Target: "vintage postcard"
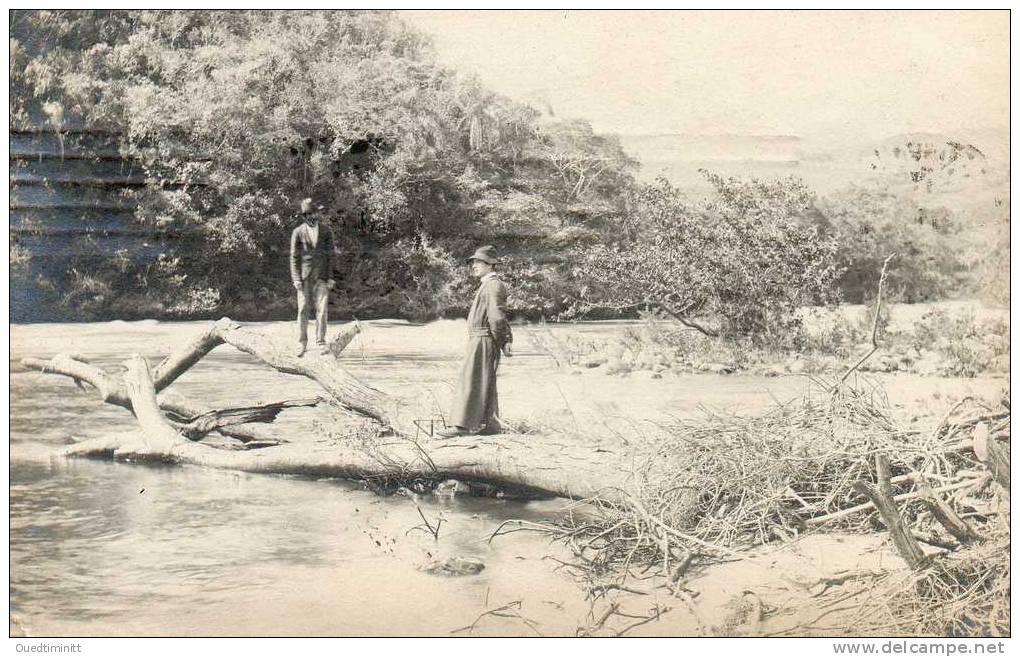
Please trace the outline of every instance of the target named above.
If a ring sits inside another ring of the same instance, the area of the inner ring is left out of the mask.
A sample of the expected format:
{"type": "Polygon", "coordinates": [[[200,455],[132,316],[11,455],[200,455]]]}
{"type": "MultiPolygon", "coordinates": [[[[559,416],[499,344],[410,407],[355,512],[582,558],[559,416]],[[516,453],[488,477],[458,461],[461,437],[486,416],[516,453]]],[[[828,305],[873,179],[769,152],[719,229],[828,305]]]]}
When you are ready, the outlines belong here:
{"type": "Polygon", "coordinates": [[[1001,652],[1010,633],[1010,13],[1000,11],[194,10],[21,9],[9,12],[10,638],[55,653],[94,637],[449,637],[577,637],[763,637],[828,637],[834,651],[882,650],[878,637],[926,638],[888,651],[945,648],[945,639],[979,639],[972,651],[1001,652]]]}

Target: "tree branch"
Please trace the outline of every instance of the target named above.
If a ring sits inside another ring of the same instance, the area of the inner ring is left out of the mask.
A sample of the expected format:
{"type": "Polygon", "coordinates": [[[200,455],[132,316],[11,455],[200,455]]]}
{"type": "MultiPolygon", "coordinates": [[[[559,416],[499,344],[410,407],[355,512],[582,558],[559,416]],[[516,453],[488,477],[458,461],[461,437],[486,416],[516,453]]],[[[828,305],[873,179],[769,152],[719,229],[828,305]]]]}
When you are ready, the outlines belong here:
{"type": "Polygon", "coordinates": [[[689,309],[678,311],[674,309],[664,302],[658,302],[656,304],[676,320],[688,327],[696,330],[709,337],[719,337],[718,331],[705,327],[697,322],[685,316],[689,309]]]}
{"type": "Polygon", "coordinates": [[[318,398],[301,400],[289,400],[254,406],[230,408],[209,411],[193,417],[181,417],[175,418],[175,428],[188,438],[192,440],[197,440],[214,431],[219,431],[227,427],[250,423],[272,423],[284,408],[313,407],[319,404],[322,400],[318,398]]]}
{"type": "Polygon", "coordinates": [[[867,496],[878,510],[891,535],[900,554],[912,569],[917,570],[923,569],[927,565],[928,560],[909,531],[900,514],[895,504],[892,485],[890,481],[890,471],[888,459],[884,454],[876,454],[876,465],[877,489],[862,481],[854,483],[854,489],[867,496]]]}
{"type": "Polygon", "coordinates": [[[865,354],[851,367],[844,373],[838,384],[844,383],[851,374],[855,371],[876,352],[879,346],[877,340],[877,335],[882,305],[882,298],[884,286],[887,275],[887,268],[890,261],[896,254],[894,253],[886,257],[883,263],[878,288],[876,302],[874,319],[871,336],[871,349],[865,354]]]}
{"type": "MultiPolygon", "coordinates": [[[[360,382],[342,368],[336,358],[361,329],[356,322],[345,325],[331,343],[330,348],[333,358],[314,356],[299,358],[274,343],[266,336],[223,318],[173,351],[155,367],[151,376],[154,390],[158,392],[171,384],[204,356],[221,344],[228,344],[259,359],[281,372],[305,376],[319,382],[330,396],[343,406],[397,429],[397,403],[386,395],[360,382]]],[[[105,402],[133,410],[125,378],[113,376],[97,367],[65,354],[59,354],[48,361],[34,358],[23,359],[22,363],[30,368],[71,377],[77,382],[83,381],[95,387],[105,402]]],[[[193,436],[251,421],[271,421],[266,410],[261,411],[256,408],[213,410],[179,398],[175,401],[162,403],[160,407],[181,420],[181,430],[186,435],[193,436]],[[188,424],[204,416],[200,423],[188,424]]],[[[234,427],[221,433],[250,440],[265,440],[264,436],[234,427]]],[[[283,405],[276,412],[293,402],[278,402],[283,405]]]]}

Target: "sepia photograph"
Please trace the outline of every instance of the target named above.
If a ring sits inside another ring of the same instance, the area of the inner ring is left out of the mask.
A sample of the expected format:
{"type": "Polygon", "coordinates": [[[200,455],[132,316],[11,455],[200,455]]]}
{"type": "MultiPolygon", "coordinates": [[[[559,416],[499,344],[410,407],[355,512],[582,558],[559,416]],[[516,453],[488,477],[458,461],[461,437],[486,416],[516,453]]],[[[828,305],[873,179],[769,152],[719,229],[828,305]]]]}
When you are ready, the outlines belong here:
{"type": "Polygon", "coordinates": [[[751,636],[793,655],[816,637],[815,652],[944,652],[1003,653],[1011,635],[1010,481],[1010,10],[86,9],[9,10],[9,650],[82,653],[80,639],[214,637],[446,637],[435,649],[479,650],[476,637],[712,637],[702,651],[751,636]]]}

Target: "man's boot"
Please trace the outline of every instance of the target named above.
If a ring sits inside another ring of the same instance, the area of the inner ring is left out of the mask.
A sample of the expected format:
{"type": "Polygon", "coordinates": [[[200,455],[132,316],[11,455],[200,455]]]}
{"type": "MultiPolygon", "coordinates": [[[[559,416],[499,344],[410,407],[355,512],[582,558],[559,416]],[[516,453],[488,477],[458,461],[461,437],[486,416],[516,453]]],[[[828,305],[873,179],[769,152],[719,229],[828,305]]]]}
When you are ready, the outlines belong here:
{"type": "Polygon", "coordinates": [[[295,351],[295,356],[299,358],[303,356],[306,351],[306,343],[301,342],[298,346],[295,351]]]}

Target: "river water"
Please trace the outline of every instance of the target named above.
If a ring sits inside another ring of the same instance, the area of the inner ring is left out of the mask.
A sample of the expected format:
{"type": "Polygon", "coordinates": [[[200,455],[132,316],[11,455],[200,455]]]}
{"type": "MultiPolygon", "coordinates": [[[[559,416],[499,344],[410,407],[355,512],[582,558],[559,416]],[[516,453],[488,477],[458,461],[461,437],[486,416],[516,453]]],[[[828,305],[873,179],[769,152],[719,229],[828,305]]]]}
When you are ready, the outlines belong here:
{"type": "MultiPolygon", "coordinates": [[[[567,559],[561,548],[539,535],[522,532],[487,541],[494,529],[505,519],[548,520],[562,511],[566,501],[524,502],[489,498],[381,497],[345,481],[247,474],[190,467],[144,465],[57,457],[56,450],[73,440],[133,429],[135,420],[125,411],[99,402],[94,391],[78,391],[67,378],[15,370],[11,377],[10,516],[11,614],[20,630],[36,636],[136,636],[441,635],[572,635],[590,610],[582,589],[550,556],[567,559]],[[421,566],[446,557],[470,557],[486,563],[483,572],[465,578],[426,574],[421,566]],[[434,523],[442,515],[439,541],[419,529],[419,510],[434,523]],[[512,613],[482,617],[473,630],[464,630],[485,611],[509,604],[512,613]]],[[[507,418],[578,425],[611,432],[636,431],[650,418],[693,413],[702,405],[744,410],[802,393],[807,385],[804,378],[690,376],[638,382],[562,369],[522,331],[516,341],[518,353],[501,370],[501,402],[507,418]]],[[[437,322],[424,326],[370,321],[342,357],[347,367],[372,385],[407,398],[432,395],[438,408],[447,405],[463,343],[464,322],[437,322]]],[[[164,322],[14,325],[11,334],[12,361],[70,351],[114,371],[130,352],[157,359],[204,324],[164,322]]],[[[317,395],[315,383],[278,373],[229,347],[219,347],[173,385],[182,393],[218,407],[317,395]]],[[[541,331],[607,334],[620,329],[613,323],[546,328],[541,331]]]]}
{"type": "MultiPolygon", "coordinates": [[[[542,616],[538,632],[570,634],[587,609],[574,583],[542,556],[557,551],[538,535],[519,533],[488,543],[486,539],[503,519],[550,519],[564,504],[558,501],[521,502],[467,497],[381,497],[345,481],[244,474],[191,467],[141,465],[56,457],[54,452],[72,439],[132,429],[131,415],[97,401],[94,392],[80,392],[65,378],[20,371],[11,377],[11,614],[29,635],[111,636],[116,635],[446,635],[473,622],[483,611],[520,600],[522,616],[542,616]],[[450,556],[477,558],[487,566],[479,575],[445,578],[423,572],[420,566],[450,556]],[[418,507],[433,522],[443,513],[439,542],[419,530],[418,507]]],[[[154,359],[199,327],[197,323],[115,323],[12,326],[12,360],[70,351],[113,370],[132,351],[154,359]]],[[[180,392],[214,405],[314,395],[317,386],[301,378],[283,376],[231,348],[222,346],[174,385],[180,392]]],[[[374,332],[411,329],[400,323],[370,325],[351,351],[350,363],[380,386],[418,371],[424,381],[455,372],[455,353],[437,357],[415,347],[383,357],[365,352],[374,332]]],[[[523,620],[493,617],[480,623],[474,633],[536,634],[523,620]]]]}

